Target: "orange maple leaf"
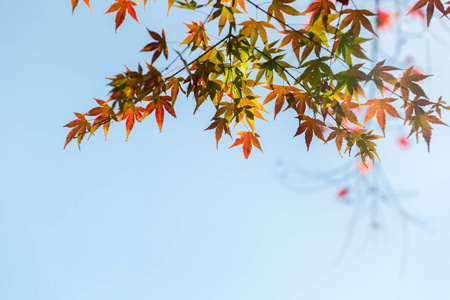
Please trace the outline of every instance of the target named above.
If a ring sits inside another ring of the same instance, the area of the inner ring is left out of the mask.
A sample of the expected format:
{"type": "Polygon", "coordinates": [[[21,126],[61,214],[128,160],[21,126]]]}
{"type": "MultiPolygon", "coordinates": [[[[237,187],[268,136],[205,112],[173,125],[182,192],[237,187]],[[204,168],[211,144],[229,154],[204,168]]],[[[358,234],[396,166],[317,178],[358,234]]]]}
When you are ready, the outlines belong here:
{"type": "Polygon", "coordinates": [[[262,153],[263,151],[258,140],[259,135],[253,132],[247,132],[244,131],[236,133],[242,137],[236,139],[232,146],[228,147],[230,148],[243,144],[243,152],[246,159],[248,159],[252,149],[252,145],[253,145],[258,148],[262,153]]]}
{"type": "Polygon", "coordinates": [[[89,137],[93,135],[96,130],[102,125],[103,125],[105,138],[106,140],[109,129],[110,124],[112,119],[116,120],[117,118],[113,109],[108,105],[108,101],[99,100],[94,98],[95,100],[100,106],[92,109],[86,114],[89,116],[97,116],[97,118],[92,122],[92,126],[89,137]]]}
{"type": "Polygon", "coordinates": [[[398,81],[390,72],[399,70],[398,68],[386,65],[383,64],[385,64],[385,60],[376,64],[376,66],[372,69],[368,75],[374,82],[382,95],[385,91],[390,91],[384,83],[383,85],[383,81],[391,85],[396,85],[398,81]]]}
{"type": "Polygon", "coordinates": [[[78,113],[73,113],[76,115],[77,119],[72,121],[65,125],[64,126],[64,127],[73,128],[69,133],[67,136],[64,148],[68,145],[67,144],[75,138],[77,138],[78,146],[80,150],[80,144],[86,133],[90,131],[91,130],[91,126],[89,122],[85,119],[85,115],[78,113]]]}
{"type": "Polygon", "coordinates": [[[332,140],[333,139],[335,139],[336,146],[338,151],[342,158],[342,156],[341,151],[344,138],[345,139],[346,139],[349,133],[344,129],[343,128],[331,127],[329,128],[333,130],[332,132],[331,132],[325,142],[326,143],[332,140]]]}
{"type": "Polygon", "coordinates": [[[267,96],[262,104],[265,105],[270,102],[276,98],[274,112],[274,119],[275,119],[277,115],[283,107],[285,100],[287,100],[287,97],[293,97],[292,91],[293,92],[298,92],[300,91],[296,88],[291,86],[271,85],[273,86],[265,86],[265,88],[273,90],[267,96]]]}
{"type": "Polygon", "coordinates": [[[188,24],[184,23],[189,29],[188,33],[190,34],[184,39],[180,45],[180,46],[184,44],[193,44],[192,48],[194,49],[198,47],[199,47],[201,43],[203,46],[207,46],[209,39],[208,35],[206,33],[204,24],[199,20],[199,23],[192,21],[192,24],[188,24]]]}
{"type": "Polygon", "coordinates": [[[256,41],[259,36],[265,45],[267,46],[268,41],[267,34],[265,27],[273,29],[277,29],[273,25],[267,22],[263,21],[257,21],[252,18],[249,18],[249,20],[241,23],[239,25],[243,26],[242,27],[240,34],[245,37],[250,37],[250,41],[252,45],[255,45],[256,41]]]}
{"type": "Polygon", "coordinates": [[[428,151],[430,151],[430,143],[432,132],[432,128],[430,123],[443,125],[449,126],[443,122],[435,116],[431,115],[431,111],[424,114],[420,114],[413,116],[408,119],[409,123],[412,127],[411,131],[408,137],[415,133],[416,133],[416,138],[418,141],[418,134],[421,133],[426,142],[428,147],[428,151]]]}
{"type": "Polygon", "coordinates": [[[172,97],[170,96],[161,96],[156,102],[153,97],[149,96],[150,97],[146,97],[142,100],[147,101],[151,101],[146,107],[142,116],[141,119],[142,120],[152,113],[154,110],[155,112],[155,117],[159,128],[161,133],[164,120],[164,109],[176,119],[176,115],[174,110],[173,107],[172,97]]]}
{"type": "Polygon", "coordinates": [[[409,67],[403,74],[403,76],[398,83],[395,84],[394,88],[394,92],[400,88],[401,93],[403,100],[409,100],[410,91],[414,94],[418,96],[428,98],[423,90],[416,82],[420,82],[430,76],[426,75],[414,73],[414,66],[409,67]]]}
{"type": "Polygon", "coordinates": [[[354,34],[356,35],[360,35],[361,27],[362,26],[363,27],[370,32],[377,36],[372,26],[372,25],[366,16],[374,16],[375,14],[367,10],[355,10],[347,9],[342,12],[344,14],[348,14],[342,21],[340,27],[341,30],[350,24],[354,34]]]}
{"type": "Polygon", "coordinates": [[[139,106],[130,106],[130,107],[123,112],[123,113],[118,116],[118,120],[121,121],[125,119],[126,119],[126,133],[127,131],[126,139],[127,141],[131,130],[132,130],[136,120],[140,121],[142,117],[144,110],[144,108],[139,106]]]}
{"type": "Polygon", "coordinates": [[[385,135],[386,112],[393,117],[402,119],[396,110],[390,103],[398,100],[394,98],[385,98],[383,99],[372,99],[366,102],[363,106],[370,106],[367,111],[365,119],[363,123],[365,123],[371,119],[376,115],[378,124],[385,135]]]}
{"type": "MultiPolygon", "coordinates": [[[[286,30],[282,32],[285,36],[278,47],[278,49],[285,46],[290,43],[291,43],[294,53],[299,61],[300,61],[300,48],[305,44],[309,44],[310,40],[306,35],[306,30],[302,29],[298,30],[294,31],[290,30],[286,30]]],[[[312,50],[313,46],[309,46],[308,50],[304,49],[304,52],[308,53],[305,55],[308,55],[312,50]]],[[[303,54],[302,56],[302,62],[303,60],[303,54]]]]}
{"type": "Polygon", "coordinates": [[[118,27],[122,24],[125,18],[127,12],[133,18],[139,23],[138,19],[137,18],[135,10],[133,6],[134,6],[138,5],[134,2],[129,0],[115,0],[116,2],[110,6],[110,8],[104,13],[106,14],[118,11],[117,12],[115,20],[115,26],[116,24],[115,30],[117,31],[118,27]]]}
{"type": "Polygon", "coordinates": [[[425,111],[423,107],[434,104],[430,101],[426,99],[420,98],[419,96],[415,96],[417,97],[412,101],[410,101],[404,104],[401,108],[405,108],[405,120],[404,125],[409,120],[413,113],[414,111],[415,115],[420,115],[425,114],[425,111]]]}
{"type": "Polygon", "coordinates": [[[313,132],[320,140],[324,141],[324,137],[320,126],[326,126],[323,122],[317,119],[312,118],[308,116],[299,116],[300,123],[296,133],[294,137],[299,135],[305,132],[305,139],[307,147],[307,150],[309,150],[310,144],[312,140],[313,136],[313,132]],[[300,122],[303,120],[303,123],[300,122]]]}
{"type": "Polygon", "coordinates": [[[210,130],[215,128],[216,148],[217,150],[218,148],[218,144],[221,138],[223,133],[224,133],[228,134],[232,139],[232,136],[228,126],[229,121],[228,123],[227,119],[217,117],[219,118],[214,118],[212,119],[213,123],[211,123],[209,127],[204,130],[210,130]]]}
{"type": "Polygon", "coordinates": [[[307,9],[302,13],[305,14],[311,13],[311,17],[309,22],[309,26],[312,26],[320,17],[324,18],[321,20],[327,19],[328,16],[332,14],[333,11],[337,11],[335,5],[332,1],[328,0],[319,0],[315,1],[311,1],[311,3],[307,9]]]}

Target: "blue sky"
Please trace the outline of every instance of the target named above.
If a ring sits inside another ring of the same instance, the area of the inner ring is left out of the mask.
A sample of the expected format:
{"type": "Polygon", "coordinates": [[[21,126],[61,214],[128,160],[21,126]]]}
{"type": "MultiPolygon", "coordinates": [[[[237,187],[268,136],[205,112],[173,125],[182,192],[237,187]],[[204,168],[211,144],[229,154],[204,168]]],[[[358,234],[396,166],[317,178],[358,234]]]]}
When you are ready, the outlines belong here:
{"type": "MultiPolygon", "coordinates": [[[[278,117],[277,121],[259,124],[263,154],[255,149],[247,161],[239,148],[229,149],[230,141],[224,139],[216,152],[213,132],[202,131],[209,125],[211,111],[203,108],[193,117],[193,100],[177,100],[177,120],[168,116],[160,134],[153,118],[136,126],[126,143],[124,126],[113,124],[107,141],[99,134],[82,144],[82,152],[73,143],[63,150],[67,128],[61,127],[74,118],[73,112],[87,112],[95,103],[92,98],[107,99],[106,77],[122,72],[125,64],[132,68],[148,56],[138,52],[149,40],[145,27],[159,32],[162,24],[178,43],[186,29],[179,21],[202,18],[202,14],[165,16],[165,2],[149,3],[145,13],[138,9],[141,25],[128,18],[115,34],[113,15],[103,16],[109,4],[92,0],[92,13],[81,2],[72,17],[69,1],[26,1],[0,2],[0,87],[2,91],[0,166],[0,299],[11,300],[40,299],[134,299],[285,299],[445,299],[450,297],[450,206],[448,202],[449,128],[435,126],[430,154],[422,140],[406,152],[395,146],[395,137],[402,132],[400,124],[392,121],[391,137],[380,143],[381,166],[405,208],[428,224],[425,229],[404,225],[403,219],[385,205],[379,212],[380,229],[370,229],[370,195],[362,194],[346,206],[335,199],[338,186],[309,193],[321,180],[302,172],[302,168],[321,172],[350,163],[348,158],[340,158],[333,145],[326,146],[314,142],[308,153],[302,138],[292,139],[296,119],[278,117]],[[356,226],[351,227],[353,215],[360,217],[356,226]],[[342,255],[343,244],[348,246],[342,255]]],[[[444,26],[433,21],[428,53],[425,39],[409,40],[403,54],[415,54],[417,63],[434,74],[426,88],[433,99],[439,96],[449,99],[447,71],[450,65],[444,26]]],[[[384,45],[388,45],[396,37],[386,33],[384,45]]],[[[443,119],[449,121],[448,112],[443,119]]]]}

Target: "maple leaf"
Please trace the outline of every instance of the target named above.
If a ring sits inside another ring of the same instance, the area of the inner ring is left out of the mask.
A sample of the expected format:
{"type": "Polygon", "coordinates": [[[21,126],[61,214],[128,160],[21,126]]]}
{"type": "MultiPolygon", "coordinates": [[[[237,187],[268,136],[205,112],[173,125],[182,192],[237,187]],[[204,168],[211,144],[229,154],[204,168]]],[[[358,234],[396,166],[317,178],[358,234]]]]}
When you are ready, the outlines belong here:
{"type": "Polygon", "coordinates": [[[434,103],[426,99],[421,98],[417,95],[416,97],[413,101],[409,101],[404,104],[401,108],[406,108],[405,113],[405,118],[404,125],[409,120],[413,113],[414,111],[415,115],[420,115],[425,114],[425,110],[422,108],[425,106],[431,105],[434,103]]]}
{"type": "MultiPolygon", "coordinates": [[[[79,0],[71,0],[72,8],[72,13],[73,13],[75,8],[77,7],[79,0]]],[[[83,0],[86,5],[87,5],[90,10],[91,10],[89,2],[89,0],[83,0]]]]}
{"type": "Polygon", "coordinates": [[[124,112],[118,115],[117,118],[120,122],[121,121],[126,119],[126,130],[127,134],[126,136],[126,140],[128,140],[129,135],[134,126],[136,119],[139,123],[141,119],[144,111],[144,108],[139,106],[134,106],[134,104],[130,104],[124,111],[124,112]]]}
{"type": "Polygon", "coordinates": [[[438,102],[432,104],[431,110],[433,110],[437,112],[440,118],[442,118],[441,114],[441,110],[442,108],[448,110],[450,110],[450,106],[447,106],[445,101],[442,100],[442,98],[441,96],[438,100],[438,102]]]}
{"type": "Polygon", "coordinates": [[[172,77],[168,79],[166,85],[167,90],[170,89],[171,89],[171,96],[172,106],[174,105],[179,93],[180,89],[180,80],[182,80],[182,78],[180,78],[172,77]]]}
{"type": "Polygon", "coordinates": [[[328,0],[316,0],[318,1],[313,1],[309,6],[303,13],[303,14],[312,13],[310,23],[311,25],[315,23],[319,17],[322,17],[322,19],[326,19],[331,13],[331,11],[336,11],[336,7],[335,7],[334,3],[328,0]]]}
{"type": "Polygon", "coordinates": [[[218,25],[219,31],[219,35],[228,21],[229,25],[230,23],[230,29],[235,29],[236,26],[234,14],[239,13],[241,13],[238,9],[232,6],[230,7],[221,4],[216,4],[214,7],[218,9],[213,13],[208,21],[209,22],[219,17],[218,25]]]}
{"type": "Polygon", "coordinates": [[[351,31],[344,33],[339,33],[334,36],[335,41],[333,47],[333,52],[335,52],[337,57],[341,54],[346,63],[350,66],[352,65],[352,60],[351,55],[361,59],[369,60],[365,54],[363,48],[359,45],[361,44],[370,40],[371,39],[366,39],[353,34],[351,31]]]}
{"type": "Polygon", "coordinates": [[[360,156],[363,164],[366,165],[365,161],[368,156],[374,164],[375,155],[379,161],[379,157],[376,151],[376,144],[372,140],[380,139],[382,136],[372,134],[373,130],[369,131],[368,133],[366,129],[360,129],[352,131],[347,137],[347,146],[345,152],[349,151],[349,155],[354,144],[356,144],[360,151],[354,156],[360,156]]]}
{"type": "MultiPolygon", "coordinates": [[[[239,103],[235,106],[234,111],[234,115],[236,119],[235,127],[238,122],[241,122],[246,127],[245,120],[248,125],[253,132],[255,129],[254,125],[254,121],[255,117],[268,122],[263,116],[260,111],[268,113],[256,99],[256,98],[251,100],[246,97],[243,98],[239,99],[239,103]]],[[[259,96],[256,97],[259,98],[259,96]]]]}
{"type": "Polygon", "coordinates": [[[262,104],[265,105],[270,102],[276,98],[274,112],[274,120],[284,105],[285,101],[289,94],[292,94],[292,92],[299,91],[297,88],[290,86],[271,85],[273,86],[265,86],[265,88],[273,90],[267,96],[262,104]]]}
{"type": "Polygon", "coordinates": [[[342,158],[342,156],[341,151],[344,138],[346,140],[349,133],[344,129],[342,128],[332,127],[329,128],[333,130],[325,141],[325,143],[326,143],[334,139],[335,139],[335,141],[338,152],[342,158]]]}
{"type": "MultiPolygon", "coordinates": [[[[292,44],[292,48],[298,60],[300,61],[300,56],[299,58],[300,51],[300,47],[302,46],[311,44],[308,49],[308,50],[305,49],[302,56],[302,61],[308,56],[313,49],[313,47],[318,45],[314,45],[314,42],[310,43],[310,39],[306,37],[306,30],[296,30],[294,31],[290,30],[286,30],[282,32],[285,36],[281,42],[278,48],[279,49],[284,46],[290,43],[292,44]]],[[[320,50],[320,43],[318,43],[319,47],[320,50]]]]}
{"type": "Polygon", "coordinates": [[[376,37],[377,35],[374,31],[372,25],[366,16],[375,16],[375,14],[367,10],[353,10],[347,9],[342,11],[343,14],[349,14],[342,20],[340,28],[341,30],[350,24],[354,34],[359,36],[361,29],[361,25],[367,30],[374,34],[376,37]]]}
{"type": "Polygon", "coordinates": [[[267,22],[263,21],[257,21],[251,18],[249,19],[251,20],[240,23],[239,25],[243,27],[239,34],[245,37],[250,37],[250,41],[251,45],[255,45],[258,37],[260,37],[263,42],[266,46],[267,47],[268,38],[267,37],[267,33],[265,29],[265,27],[273,29],[276,29],[273,25],[267,22]]]}
{"type": "Polygon", "coordinates": [[[363,106],[370,106],[367,111],[365,119],[363,123],[365,123],[371,119],[376,115],[378,124],[385,135],[386,112],[393,117],[400,118],[401,120],[401,117],[393,106],[388,104],[398,100],[394,98],[384,98],[382,99],[372,99],[367,101],[363,106]]]}
{"type": "Polygon", "coordinates": [[[258,83],[263,75],[265,75],[266,80],[269,85],[273,85],[273,78],[274,72],[280,76],[285,82],[289,82],[286,75],[286,69],[293,67],[285,61],[283,59],[286,54],[278,55],[274,57],[270,54],[280,52],[276,49],[274,49],[270,44],[268,48],[264,48],[263,51],[258,50],[255,48],[258,52],[258,54],[266,59],[266,61],[261,63],[262,62],[255,62],[252,67],[254,69],[259,69],[259,70],[256,76],[255,83],[258,83]]]}
{"type": "Polygon", "coordinates": [[[243,144],[243,152],[246,159],[248,159],[252,149],[252,145],[253,145],[258,148],[262,153],[263,151],[258,140],[259,135],[253,132],[242,131],[237,133],[241,137],[236,139],[230,148],[243,144]]]}
{"type": "Polygon", "coordinates": [[[164,120],[164,109],[175,118],[177,117],[173,108],[172,96],[161,96],[156,100],[150,96],[143,99],[145,101],[151,101],[145,109],[141,119],[142,120],[155,111],[155,117],[159,128],[161,133],[164,120]]]}
{"type": "Polygon", "coordinates": [[[295,117],[300,119],[298,130],[294,136],[294,137],[299,135],[303,133],[305,133],[305,141],[307,146],[307,150],[309,150],[310,144],[312,140],[313,136],[313,133],[320,139],[324,142],[324,138],[320,126],[325,126],[325,124],[321,121],[317,119],[312,118],[308,116],[298,116],[300,117],[295,117]],[[300,122],[303,121],[303,123],[300,122]]]}
{"type": "Polygon", "coordinates": [[[430,76],[426,75],[414,73],[414,66],[412,66],[405,71],[402,78],[395,84],[394,88],[394,92],[400,88],[403,99],[407,101],[409,98],[410,91],[418,96],[427,98],[426,94],[420,86],[416,83],[430,76]]]}
{"type": "Polygon", "coordinates": [[[208,43],[209,39],[209,38],[206,33],[205,28],[203,23],[199,19],[199,23],[192,21],[192,24],[188,24],[184,23],[189,29],[188,33],[190,34],[183,40],[179,46],[183,45],[184,44],[192,44],[192,50],[193,50],[201,45],[205,46],[206,47],[208,43]]]}
{"type": "Polygon", "coordinates": [[[313,86],[320,86],[322,82],[322,78],[327,74],[331,74],[331,69],[326,62],[330,58],[322,58],[324,57],[308,61],[301,65],[300,68],[305,68],[302,73],[297,79],[297,81],[304,80],[308,82],[313,86]]]}
{"type": "Polygon", "coordinates": [[[91,126],[89,122],[85,119],[85,115],[78,113],[73,113],[76,115],[77,119],[72,121],[65,125],[63,126],[65,127],[72,128],[68,135],[67,134],[66,141],[64,147],[65,148],[69,142],[73,140],[76,136],[77,140],[79,149],[80,149],[80,144],[84,137],[86,133],[90,131],[91,130],[91,126]]]}
{"type": "Polygon", "coordinates": [[[138,5],[134,2],[129,0],[115,0],[116,2],[110,6],[110,8],[104,13],[106,14],[118,11],[117,12],[115,20],[115,30],[117,31],[118,27],[122,24],[125,18],[127,12],[134,19],[139,23],[133,6],[134,6],[138,5]]]}
{"type": "Polygon", "coordinates": [[[285,19],[283,13],[283,12],[289,15],[295,16],[301,14],[297,10],[290,6],[285,4],[295,2],[295,0],[272,0],[272,4],[268,7],[267,12],[268,13],[267,22],[269,22],[273,15],[275,17],[281,26],[285,29],[285,19]]]}
{"type": "Polygon", "coordinates": [[[420,0],[410,9],[407,15],[427,5],[427,10],[426,8],[427,14],[427,26],[429,27],[431,19],[433,15],[435,7],[444,15],[447,15],[448,11],[445,10],[443,5],[441,1],[439,0],[420,0]]]}
{"type": "Polygon", "coordinates": [[[385,61],[386,60],[384,60],[380,62],[376,64],[376,65],[371,71],[368,75],[368,77],[372,79],[379,90],[381,94],[383,94],[385,86],[384,87],[383,81],[384,81],[394,86],[396,85],[398,81],[392,74],[388,73],[388,72],[392,71],[396,71],[400,69],[390,66],[384,65],[385,61]]]}
{"type": "Polygon", "coordinates": [[[157,41],[153,42],[146,45],[141,51],[142,52],[148,52],[155,51],[152,58],[152,64],[163,52],[166,59],[168,58],[168,49],[166,41],[165,33],[163,27],[162,31],[162,35],[160,35],[155,32],[151,31],[147,29],[151,37],[157,41]]]}
{"type": "MultiPolygon", "coordinates": [[[[337,125],[340,126],[345,122],[350,121],[350,122],[359,126],[362,126],[359,122],[356,115],[355,114],[352,110],[360,107],[359,103],[350,101],[345,104],[347,105],[341,105],[341,104],[336,98],[330,106],[331,110],[331,114],[335,115],[334,119],[337,125]]],[[[341,92],[336,95],[340,98],[343,96],[341,92]]],[[[329,111],[328,114],[330,114],[329,111]]]]}
{"type": "Polygon", "coordinates": [[[431,138],[432,130],[430,123],[444,125],[449,126],[440,120],[435,116],[431,115],[431,111],[424,114],[420,114],[413,116],[409,118],[409,124],[412,125],[412,128],[408,138],[414,133],[416,133],[416,138],[418,141],[418,134],[421,133],[426,142],[428,147],[428,151],[430,151],[430,142],[431,138]]]}
{"type": "Polygon", "coordinates": [[[357,100],[359,95],[360,95],[367,99],[365,95],[364,91],[359,82],[364,81],[368,79],[367,75],[359,70],[362,66],[362,64],[359,64],[352,67],[345,71],[343,71],[335,75],[335,77],[338,82],[336,90],[340,90],[340,89],[345,87],[345,94],[349,96],[354,96],[357,100]]]}
{"type": "Polygon", "coordinates": [[[292,108],[296,111],[297,115],[301,115],[305,114],[306,106],[313,107],[311,96],[311,94],[307,92],[302,92],[298,90],[291,93],[286,94],[286,99],[288,103],[288,105],[285,110],[289,109],[287,108],[292,108]]]}
{"type": "Polygon", "coordinates": [[[93,135],[96,130],[102,125],[103,125],[104,132],[105,138],[106,140],[111,120],[117,120],[116,114],[115,113],[113,109],[108,105],[108,101],[99,100],[94,98],[95,100],[100,106],[92,109],[86,114],[89,116],[97,116],[97,117],[92,123],[92,129],[91,127],[89,138],[93,135]]]}
{"type": "Polygon", "coordinates": [[[306,39],[310,41],[306,44],[302,53],[300,63],[304,62],[314,49],[314,52],[319,59],[320,57],[320,53],[322,49],[322,41],[319,36],[309,33],[309,37],[306,39]]]}
{"type": "Polygon", "coordinates": [[[213,121],[208,128],[204,129],[206,130],[210,130],[215,128],[216,148],[217,150],[218,148],[218,144],[221,138],[223,133],[227,134],[232,138],[231,132],[228,126],[229,122],[227,119],[223,118],[216,117],[211,120],[213,121]]]}

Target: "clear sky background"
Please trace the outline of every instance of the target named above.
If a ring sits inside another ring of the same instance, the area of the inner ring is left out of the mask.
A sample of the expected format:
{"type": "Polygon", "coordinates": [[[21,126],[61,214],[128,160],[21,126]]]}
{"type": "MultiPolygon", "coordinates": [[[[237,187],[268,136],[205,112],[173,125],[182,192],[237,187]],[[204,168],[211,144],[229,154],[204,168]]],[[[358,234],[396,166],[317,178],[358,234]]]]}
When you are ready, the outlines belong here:
{"type": "MultiPolygon", "coordinates": [[[[113,124],[107,141],[99,134],[82,144],[81,152],[73,142],[63,151],[67,128],[61,127],[74,118],[73,111],[85,113],[96,104],[91,98],[107,99],[106,77],[123,72],[125,64],[132,68],[150,57],[138,51],[150,41],[145,26],[157,32],[164,24],[171,47],[177,47],[186,29],[179,21],[205,17],[201,14],[165,16],[165,2],[149,3],[146,11],[138,10],[141,25],[128,17],[115,34],[113,15],[103,16],[110,2],[91,0],[92,12],[81,2],[72,17],[70,1],[25,1],[0,1],[0,84],[1,96],[0,141],[0,299],[6,300],[175,299],[218,300],[265,299],[389,300],[450,299],[450,242],[449,165],[450,129],[436,125],[429,154],[423,141],[404,152],[396,144],[395,138],[408,131],[392,120],[388,139],[380,143],[379,152],[386,177],[374,174],[325,189],[321,185],[329,176],[326,170],[353,168],[354,160],[340,157],[334,146],[314,142],[307,153],[303,138],[292,139],[296,121],[289,116],[258,125],[264,154],[255,149],[247,161],[239,148],[227,149],[232,142],[224,138],[216,152],[213,131],[202,131],[210,124],[211,108],[203,108],[193,117],[193,100],[178,99],[176,108],[178,119],[166,117],[163,132],[159,133],[153,117],[136,126],[126,143],[124,125],[113,124]],[[378,229],[372,229],[373,196],[362,191],[351,195],[351,203],[345,204],[335,199],[339,186],[354,186],[368,180],[387,179],[398,196],[379,204],[377,217],[378,229]],[[406,224],[400,214],[388,208],[398,199],[407,211],[419,217],[426,224],[423,228],[406,224]],[[304,169],[316,171],[323,179],[308,173],[304,169]]],[[[407,40],[401,59],[413,53],[422,69],[435,75],[425,87],[433,100],[442,95],[450,102],[448,75],[448,30],[435,19],[431,27],[429,43],[423,38],[407,40]]],[[[382,47],[392,45],[395,36],[388,32],[383,35],[382,47]]],[[[447,112],[443,119],[449,124],[450,116],[447,112]]]]}

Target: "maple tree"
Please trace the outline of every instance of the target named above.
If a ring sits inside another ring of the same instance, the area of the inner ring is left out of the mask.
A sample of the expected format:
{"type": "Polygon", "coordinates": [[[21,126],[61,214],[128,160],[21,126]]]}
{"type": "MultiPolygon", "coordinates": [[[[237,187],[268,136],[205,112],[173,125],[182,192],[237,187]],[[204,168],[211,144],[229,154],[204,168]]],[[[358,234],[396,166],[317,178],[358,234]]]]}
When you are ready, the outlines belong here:
{"type": "MultiPolygon", "coordinates": [[[[239,137],[235,139],[230,148],[241,145],[246,159],[254,146],[262,151],[255,125],[255,119],[266,120],[263,114],[270,114],[264,107],[274,102],[274,120],[281,112],[290,111],[298,121],[298,127],[293,136],[303,135],[308,151],[314,136],[325,143],[334,141],[340,155],[343,147],[348,155],[354,148],[364,164],[368,157],[373,163],[377,154],[375,141],[385,136],[386,116],[402,119],[404,126],[410,126],[410,135],[422,135],[429,149],[433,124],[447,125],[441,120],[441,110],[450,108],[441,98],[435,101],[429,98],[418,83],[429,76],[414,72],[413,66],[404,71],[383,61],[373,63],[365,53],[364,42],[379,38],[375,29],[386,23],[386,14],[358,8],[347,0],[315,0],[309,1],[279,0],[258,4],[250,0],[182,1],[168,0],[168,15],[173,7],[186,10],[200,10],[208,16],[202,21],[185,23],[188,31],[182,43],[194,58],[189,61],[183,54],[175,50],[176,59],[180,64],[179,69],[167,75],[153,65],[163,57],[167,60],[169,56],[165,30],[161,28],[161,34],[147,29],[152,40],[140,51],[151,53],[151,61],[133,71],[128,68],[122,73],[109,78],[110,94],[107,100],[95,100],[99,106],[84,114],[75,113],[77,118],[66,125],[70,129],[65,145],[76,139],[79,145],[86,134],[93,135],[102,125],[106,139],[111,123],[125,121],[127,140],[136,122],[141,122],[154,112],[160,132],[163,126],[165,111],[176,118],[175,105],[179,97],[193,97],[195,101],[194,113],[207,101],[216,108],[208,130],[215,130],[216,148],[224,133],[233,138],[233,132],[238,125],[246,129],[236,133],[239,137]],[[377,134],[365,124],[372,118],[376,119],[382,135],[377,134]],[[366,95],[371,85],[379,91],[379,97],[368,99],[366,95]],[[218,42],[212,43],[209,31],[218,37],[218,42]],[[361,109],[368,107],[363,117],[359,117],[361,109]],[[258,12],[265,15],[265,20],[258,20],[258,12]],[[257,18],[250,17],[250,7],[257,18]]],[[[426,18],[428,27],[436,10],[446,17],[450,14],[450,2],[443,3],[439,0],[420,0],[408,10],[410,15],[421,13],[426,18]]],[[[138,22],[136,8],[141,1],[115,0],[105,14],[115,13],[115,31],[119,29],[127,14],[138,22]]],[[[72,12],[78,6],[78,0],[72,0],[72,12]]],[[[142,4],[144,9],[148,2],[144,0],[142,4]]],[[[90,8],[89,0],[83,2],[90,8]]]]}

